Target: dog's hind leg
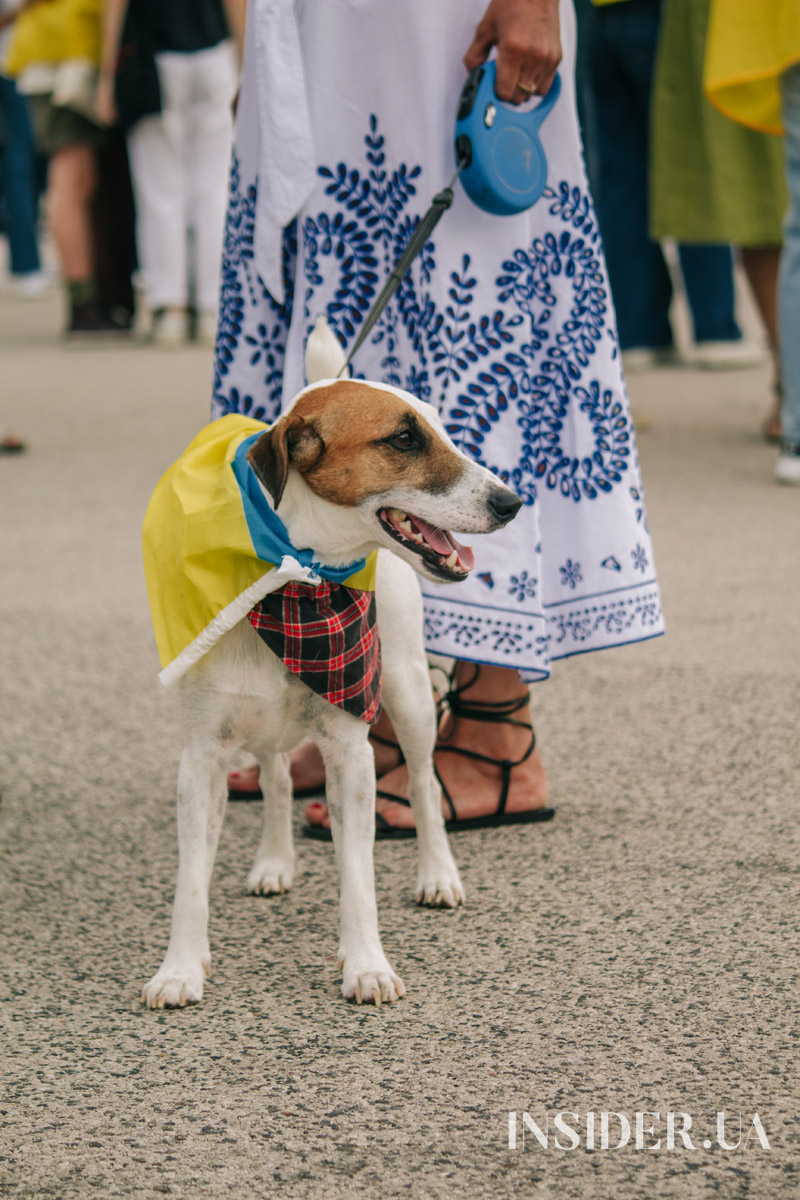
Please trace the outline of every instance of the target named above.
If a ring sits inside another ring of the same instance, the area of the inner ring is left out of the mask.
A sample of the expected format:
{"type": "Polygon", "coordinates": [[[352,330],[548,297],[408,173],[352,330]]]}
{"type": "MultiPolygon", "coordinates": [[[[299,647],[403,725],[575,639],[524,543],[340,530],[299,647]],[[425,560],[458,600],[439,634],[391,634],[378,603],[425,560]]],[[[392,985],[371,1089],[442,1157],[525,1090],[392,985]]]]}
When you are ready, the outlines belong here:
{"type": "Polygon", "coordinates": [[[437,735],[437,719],[422,638],[422,603],[411,569],[395,557],[381,552],[378,562],[377,593],[383,672],[383,705],[390,719],[407,764],[410,801],[416,826],[419,852],[416,897],[418,903],[438,907],[454,907],[464,902],[464,892],[445,831],[441,805],[441,790],[433,769],[433,752],[437,735]]]}
{"type": "Polygon", "coordinates": [[[295,860],[291,821],[292,787],[287,755],[257,752],[263,796],[264,815],[262,835],[253,867],[248,876],[247,888],[250,893],[264,895],[283,893],[292,886],[295,860]]]}
{"type": "Polygon", "coordinates": [[[210,955],[207,930],[208,922],[208,890],[227,801],[226,778],[228,759],[219,746],[212,747],[186,746],[181,757],[178,781],[177,812],[179,850],[179,862],[170,938],[164,961],[156,974],[144,988],[141,999],[150,1008],[178,1007],[199,1002],[202,997],[204,980],[210,969],[210,955]]]}
{"type": "Polygon", "coordinates": [[[465,894],[445,831],[441,807],[441,790],[433,770],[433,752],[436,736],[436,715],[426,662],[410,662],[407,656],[398,672],[385,658],[383,704],[389,716],[407,765],[409,794],[418,840],[417,902],[428,906],[452,908],[464,903],[465,894]]]}
{"type": "Polygon", "coordinates": [[[326,767],[326,794],[331,820],[331,829],[340,872],[340,941],[338,961],[343,974],[342,994],[358,1003],[392,1001],[405,994],[405,987],[385,957],[379,938],[373,867],[375,784],[374,757],[367,741],[368,726],[358,730],[352,728],[357,718],[340,715],[351,727],[344,726],[341,737],[330,727],[328,736],[318,742],[326,767]]]}

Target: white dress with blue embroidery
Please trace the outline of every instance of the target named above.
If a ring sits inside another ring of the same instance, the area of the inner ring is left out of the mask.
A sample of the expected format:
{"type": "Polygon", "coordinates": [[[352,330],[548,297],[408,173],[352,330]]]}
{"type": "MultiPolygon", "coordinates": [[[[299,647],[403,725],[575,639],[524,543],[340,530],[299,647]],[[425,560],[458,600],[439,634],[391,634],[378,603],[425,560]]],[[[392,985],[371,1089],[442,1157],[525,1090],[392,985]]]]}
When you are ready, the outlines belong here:
{"type": "MultiPolygon", "coordinates": [[[[548,164],[548,189],[534,208],[517,217],[496,217],[480,212],[457,186],[455,200],[354,361],[355,374],[405,388],[437,406],[456,445],[507,482],[525,501],[517,518],[502,532],[471,538],[478,562],[468,581],[441,587],[424,582],[426,645],[434,653],[518,668],[527,681],[548,676],[553,659],[654,637],[663,631],[661,607],[603,254],[582,161],[572,82],[575,36],[572,4],[562,0],[562,94],[541,130],[548,164]]],[[[317,315],[324,312],[343,345],[348,348],[421,213],[453,173],[452,126],[465,71],[461,61],[487,0],[252,0],[228,210],[214,384],[214,416],[234,411],[271,421],[303,385],[303,348],[317,315]]]]}

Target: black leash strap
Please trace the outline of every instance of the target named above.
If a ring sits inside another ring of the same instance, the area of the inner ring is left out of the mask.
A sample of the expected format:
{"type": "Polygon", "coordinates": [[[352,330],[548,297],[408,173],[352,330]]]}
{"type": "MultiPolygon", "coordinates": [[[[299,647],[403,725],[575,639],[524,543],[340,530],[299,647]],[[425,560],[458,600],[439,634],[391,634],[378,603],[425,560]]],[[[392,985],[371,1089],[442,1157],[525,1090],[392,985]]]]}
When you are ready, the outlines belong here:
{"type": "Polygon", "coordinates": [[[405,250],[393,268],[386,283],[367,316],[340,372],[338,378],[346,371],[352,359],[371,331],[408,270],[428,239],[443,214],[453,203],[453,186],[465,162],[461,162],[449,185],[435,196],[430,207],[418,223],[405,250]]]}

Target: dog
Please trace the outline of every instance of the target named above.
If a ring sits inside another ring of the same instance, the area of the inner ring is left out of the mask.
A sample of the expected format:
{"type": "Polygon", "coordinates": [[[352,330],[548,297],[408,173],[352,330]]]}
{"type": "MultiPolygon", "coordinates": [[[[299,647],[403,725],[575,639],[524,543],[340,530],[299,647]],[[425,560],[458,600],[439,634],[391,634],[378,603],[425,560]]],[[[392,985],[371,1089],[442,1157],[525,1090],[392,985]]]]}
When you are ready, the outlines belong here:
{"type": "MultiPolygon", "coordinates": [[[[312,547],[315,563],[336,572],[376,551],[375,592],[383,676],[382,702],[391,720],[408,767],[410,795],[419,847],[416,900],[423,905],[453,907],[464,902],[464,890],[446,838],[433,760],[437,723],[422,638],[422,602],[413,572],[437,583],[465,579],[475,556],[448,531],[485,534],[505,526],[519,510],[522,501],[486,469],[465,457],[451,442],[435,409],[408,393],[384,384],[337,378],[345,365],[339,342],[322,321],[309,337],[305,365],[310,382],[275,424],[254,435],[247,456],[248,485],[281,521],[293,546],[312,547]]],[[[254,625],[234,608],[227,627],[174,682],[183,737],[177,796],[179,864],[169,944],[161,967],[143,989],[142,1000],[149,1008],[179,1007],[200,1001],[209,969],[208,892],[227,796],[226,775],[235,755],[243,749],[256,756],[264,795],[263,832],[246,888],[254,895],[280,894],[292,886],[295,860],[291,824],[292,790],[286,754],[308,737],[318,745],[325,765],[327,802],[340,874],[340,938],[338,956],[344,998],[377,1005],[403,997],[406,989],[384,954],[379,936],[373,870],[375,774],[368,722],[334,704],[307,685],[269,648],[254,625]]],[[[158,522],[157,538],[168,539],[171,532],[158,522]]]]}

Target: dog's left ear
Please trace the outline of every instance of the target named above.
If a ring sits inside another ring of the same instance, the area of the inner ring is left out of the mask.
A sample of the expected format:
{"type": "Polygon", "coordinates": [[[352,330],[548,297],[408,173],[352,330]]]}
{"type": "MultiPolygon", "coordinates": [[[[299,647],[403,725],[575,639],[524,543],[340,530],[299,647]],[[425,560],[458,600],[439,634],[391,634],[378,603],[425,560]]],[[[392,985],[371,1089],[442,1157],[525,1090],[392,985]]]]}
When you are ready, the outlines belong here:
{"type": "Polygon", "coordinates": [[[271,496],[276,510],[283,495],[290,465],[304,473],[312,469],[320,459],[325,449],[324,441],[313,423],[307,421],[302,416],[289,414],[264,433],[247,453],[247,458],[260,480],[271,496]]]}

